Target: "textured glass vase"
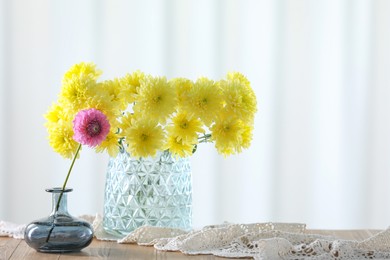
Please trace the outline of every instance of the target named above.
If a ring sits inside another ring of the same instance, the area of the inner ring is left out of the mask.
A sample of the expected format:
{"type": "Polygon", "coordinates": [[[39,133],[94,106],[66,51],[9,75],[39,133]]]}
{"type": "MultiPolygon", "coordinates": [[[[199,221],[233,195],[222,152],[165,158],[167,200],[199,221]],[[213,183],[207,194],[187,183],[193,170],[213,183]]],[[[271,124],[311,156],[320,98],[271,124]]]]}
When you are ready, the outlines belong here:
{"type": "Polygon", "coordinates": [[[29,246],[40,252],[59,253],[79,251],[87,246],[92,242],[93,236],[93,230],[90,224],[83,220],[75,218],[68,213],[67,206],[67,193],[73,190],[71,189],[65,189],[63,194],[57,211],[55,210],[62,188],[46,189],[46,191],[52,193],[52,212],[48,217],[31,222],[33,223],[28,224],[25,230],[24,239],[29,246]]]}
{"type": "Polygon", "coordinates": [[[191,229],[192,221],[192,182],[190,162],[188,158],[176,158],[166,151],[158,153],[155,157],[139,158],[132,158],[123,148],[116,158],[110,158],[106,179],[103,224],[104,229],[109,233],[117,236],[122,237],[139,227],[145,225],[180,228],[187,230],[191,229]]]}

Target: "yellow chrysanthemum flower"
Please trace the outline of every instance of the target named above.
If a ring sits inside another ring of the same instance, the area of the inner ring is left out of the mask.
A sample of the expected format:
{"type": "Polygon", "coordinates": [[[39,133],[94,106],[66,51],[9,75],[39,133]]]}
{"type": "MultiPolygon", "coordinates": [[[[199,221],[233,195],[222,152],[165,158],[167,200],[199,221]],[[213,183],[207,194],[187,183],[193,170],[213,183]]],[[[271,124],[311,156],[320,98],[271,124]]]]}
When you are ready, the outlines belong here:
{"type": "Polygon", "coordinates": [[[187,157],[191,155],[194,148],[194,145],[190,143],[185,142],[181,139],[180,139],[176,136],[172,135],[174,136],[169,136],[167,141],[166,148],[167,149],[175,156],[183,157],[187,157]]]}
{"type": "Polygon", "coordinates": [[[221,80],[220,83],[225,102],[225,108],[231,113],[242,119],[245,123],[250,123],[254,120],[254,116],[257,111],[257,103],[256,96],[253,90],[250,85],[250,83],[245,76],[238,72],[227,73],[227,80],[221,80]]]}
{"type": "Polygon", "coordinates": [[[243,84],[247,87],[250,87],[250,83],[249,81],[242,73],[238,72],[228,72],[226,76],[227,79],[230,80],[237,80],[243,84]]]}
{"type": "Polygon", "coordinates": [[[142,114],[147,113],[149,118],[152,118],[156,120],[161,123],[165,123],[167,118],[174,112],[177,104],[176,99],[175,90],[172,85],[168,84],[168,83],[165,77],[155,77],[147,76],[141,83],[139,90],[139,96],[137,101],[133,108],[135,113],[142,114]]]}
{"type": "Polygon", "coordinates": [[[49,142],[50,146],[54,149],[54,151],[58,153],[62,156],[66,158],[72,158],[76,152],[79,144],[73,139],[74,132],[73,131],[71,122],[62,122],[58,121],[55,127],[51,127],[50,131],[49,132],[49,142]]]}
{"type": "Polygon", "coordinates": [[[165,134],[162,128],[155,121],[144,118],[140,118],[133,121],[131,127],[126,129],[122,129],[128,146],[127,149],[130,154],[135,157],[140,157],[155,156],[156,152],[162,149],[164,145],[165,134]]]}
{"type": "Polygon", "coordinates": [[[104,84],[98,83],[96,82],[97,78],[101,75],[101,71],[97,70],[95,65],[92,63],[80,63],[71,67],[65,74],[63,81],[63,83],[59,97],[59,104],[64,107],[64,109],[71,118],[79,111],[84,109],[93,107],[92,102],[97,103],[102,103],[102,100],[107,100],[107,96],[112,92],[105,93],[105,88],[103,88],[104,84]]]}
{"type": "Polygon", "coordinates": [[[53,126],[54,127],[58,124],[56,123],[60,123],[64,121],[69,121],[73,119],[69,117],[69,115],[64,110],[63,106],[60,105],[56,103],[50,107],[48,111],[44,116],[45,117],[47,121],[45,124],[45,125],[47,128],[49,132],[53,126]]]}
{"type": "Polygon", "coordinates": [[[97,82],[90,78],[85,76],[79,77],[74,77],[66,82],[66,84],[63,84],[59,98],[59,103],[65,108],[69,111],[69,113],[73,115],[79,111],[85,108],[86,105],[93,95],[90,95],[95,91],[91,90],[97,87],[97,82]]]}
{"type": "Polygon", "coordinates": [[[186,112],[182,112],[178,114],[173,118],[172,119],[172,123],[167,129],[169,133],[170,136],[175,136],[177,137],[177,141],[181,141],[181,140],[186,143],[195,144],[197,143],[198,135],[200,133],[204,133],[204,130],[203,130],[201,121],[195,118],[191,118],[186,112]]]}
{"type": "Polygon", "coordinates": [[[243,114],[243,120],[244,120],[248,123],[253,123],[254,118],[255,114],[257,111],[257,103],[256,96],[254,92],[251,88],[247,88],[243,91],[242,98],[242,102],[243,106],[245,109],[246,113],[243,114]]]}
{"type": "Polygon", "coordinates": [[[108,155],[112,157],[116,157],[119,152],[120,146],[118,138],[118,136],[114,131],[110,131],[106,138],[100,145],[96,147],[96,151],[99,152],[103,152],[107,151],[108,155]]]}
{"type": "Polygon", "coordinates": [[[211,128],[212,134],[212,138],[215,142],[215,146],[218,152],[226,156],[234,153],[242,151],[242,134],[244,130],[242,121],[235,117],[231,117],[227,116],[219,119],[211,128]]]}
{"type": "Polygon", "coordinates": [[[246,149],[249,148],[252,140],[253,132],[253,126],[249,125],[244,125],[243,127],[242,138],[242,142],[241,146],[246,149]]]}
{"type": "Polygon", "coordinates": [[[252,98],[248,103],[248,95],[246,87],[237,80],[231,81],[222,80],[218,83],[221,88],[224,101],[224,109],[228,114],[233,115],[239,118],[248,123],[253,121],[254,114],[256,109],[256,103],[252,103],[252,98]]]}
{"type": "Polygon", "coordinates": [[[201,120],[208,126],[216,119],[223,105],[220,90],[218,86],[213,81],[203,77],[198,79],[195,83],[193,89],[192,87],[189,93],[189,100],[184,105],[184,110],[192,113],[192,115],[201,120]]]}
{"type": "Polygon", "coordinates": [[[169,81],[169,82],[174,88],[176,92],[177,97],[177,101],[179,109],[180,110],[183,106],[185,104],[189,102],[189,93],[191,89],[192,89],[194,84],[191,80],[183,78],[175,78],[169,81]]]}
{"type": "Polygon", "coordinates": [[[99,95],[105,102],[109,107],[110,105],[112,111],[117,111],[114,113],[118,115],[122,112],[127,109],[128,105],[128,104],[124,99],[122,86],[119,79],[116,79],[112,80],[107,80],[101,83],[99,86],[102,89],[98,89],[98,93],[95,93],[95,95],[99,95]]]}
{"type": "Polygon", "coordinates": [[[145,76],[146,75],[142,72],[140,71],[136,71],[131,74],[127,74],[122,78],[120,79],[120,83],[122,87],[121,98],[126,102],[129,104],[134,102],[137,100],[138,90],[141,84],[141,81],[144,80],[145,76]]]}
{"type": "Polygon", "coordinates": [[[73,79],[75,77],[86,77],[91,79],[92,80],[96,81],[98,78],[102,73],[102,71],[97,69],[95,63],[82,62],[72,66],[64,75],[63,80],[63,84],[67,84],[68,81],[73,79]]]}

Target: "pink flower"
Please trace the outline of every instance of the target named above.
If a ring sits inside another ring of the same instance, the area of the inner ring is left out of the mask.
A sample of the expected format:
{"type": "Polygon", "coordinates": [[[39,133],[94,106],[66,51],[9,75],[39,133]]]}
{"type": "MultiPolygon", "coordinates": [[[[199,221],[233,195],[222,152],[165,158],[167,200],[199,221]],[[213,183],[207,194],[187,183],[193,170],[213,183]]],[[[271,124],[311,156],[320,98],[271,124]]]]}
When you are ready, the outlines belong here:
{"type": "Polygon", "coordinates": [[[110,125],[108,120],[105,114],[103,114],[100,110],[94,109],[85,109],[87,110],[82,110],[78,112],[74,120],[73,119],[74,140],[81,144],[91,146],[89,147],[94,147],[101,144],[106,137],[110,130],[110,125]]]}

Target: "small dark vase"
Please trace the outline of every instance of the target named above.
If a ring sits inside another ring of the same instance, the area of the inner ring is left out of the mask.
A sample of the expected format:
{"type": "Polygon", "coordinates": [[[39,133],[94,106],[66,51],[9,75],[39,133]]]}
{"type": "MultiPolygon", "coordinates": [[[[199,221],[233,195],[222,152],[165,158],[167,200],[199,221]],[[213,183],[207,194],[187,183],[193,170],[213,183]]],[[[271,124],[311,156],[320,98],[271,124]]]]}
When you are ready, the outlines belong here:
{"type": "Polygon", "coordinates": [[[92,242],[93,236],[93,230],[90,224],[83,220],[75,218],[68,213],[67,206],[67,193],[72,191],[72,189],[65,189],[63,194],[57,212],[56,210],[56,206],[63,188],[52,188],[45,191],[52,193],[52,212],[48,217],[31,222],[33,223],[28,224],[25,230],[24,239],[29,246],[40,252],[55,253],[59,253],[79,251],[87,246],[92,242]]]}

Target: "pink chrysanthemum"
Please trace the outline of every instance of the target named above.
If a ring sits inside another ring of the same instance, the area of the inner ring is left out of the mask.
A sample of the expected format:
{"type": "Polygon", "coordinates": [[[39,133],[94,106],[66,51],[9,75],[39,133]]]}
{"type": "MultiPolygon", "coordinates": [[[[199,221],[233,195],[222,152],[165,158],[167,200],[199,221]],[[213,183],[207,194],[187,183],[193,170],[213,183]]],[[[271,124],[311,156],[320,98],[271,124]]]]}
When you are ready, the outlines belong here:
{"type": "Polygon", "coordinates": [[[73,119],[74,140],[84,145],[89,145],[87,146],[94,147],[100,145],[105,138],[108,134],[110,130],[110,125],[108,120],[105,114],[103,114],[100,110],[94,109],[85,109],[87,110],[82,110],[78,112],[74,120],[73,119]]]}

